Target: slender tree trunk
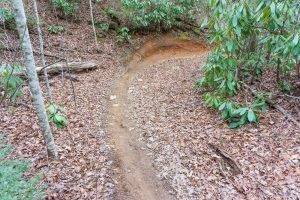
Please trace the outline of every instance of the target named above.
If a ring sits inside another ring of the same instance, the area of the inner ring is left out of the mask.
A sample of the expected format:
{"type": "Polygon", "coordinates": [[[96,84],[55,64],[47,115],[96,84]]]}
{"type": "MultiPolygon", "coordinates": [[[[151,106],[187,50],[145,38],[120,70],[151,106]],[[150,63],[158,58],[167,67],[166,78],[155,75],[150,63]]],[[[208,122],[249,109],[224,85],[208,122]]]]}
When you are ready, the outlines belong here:
{"type": "Polygon", "coordinates": [[[41,53],[42,67],[45,69],[43,70],[44,74],[47,88],[47,94],[50,100],[52,101],[51,89],[48,77],[47,68],[45,68],[45,64],[46,65],[44,53],[43,42],[42,32],[40,28],[40,22],[39,18],[38,9],[37,1],[35,0],[33,0],[34,8],[35,15],[36,19],[37,28],[39,41],[40,55],[41,53]]]}
{"type": "Polygon", "coordinates": [[[94,35],[95,43],[97,52],[98,51],[100,50],[97,40],[97,38],[94,22],[93,11],[92,2],[93,1],[89,0],[90,10],[90,14],[92,22],[92,26],[94,35]]]}
{"type": "Polygon", "coordinates": [[[278,58],[277,63],[276,75],[277,79],[276,77],[277,81],[278,84],[280,81],[280,67],[281,63],[280,58],[278,58]]]}
{"type": "Polygon", "coordinates": [[[251,52],[255,52],[256,51],[257,41],[257,37],[256,33],[253,33],[253,34],[250,39],[250,43],[249,50],[251,52]]]}
{"type": "Polygon", "coordinates": [[[298,78],[300,78],[300,59],[297,63],[297,68],[298,78]]]}
{"type": "Polygon", "coordinates": [[[27,26],[25,13],[22,0],[13,0],[13,5],[16,23],[19,36],[25,60],[25,65],[27,74],[29,81],[30,91],[31,91],[34,104],[35,108],[36,108],[40,126],[47,150],[48,156],[55,159],[58,157],[57,148],[54,142],[54,139],[52,135],[43,99],[35,67],[35,63],[33,55],[32,47],[27,26]]]}

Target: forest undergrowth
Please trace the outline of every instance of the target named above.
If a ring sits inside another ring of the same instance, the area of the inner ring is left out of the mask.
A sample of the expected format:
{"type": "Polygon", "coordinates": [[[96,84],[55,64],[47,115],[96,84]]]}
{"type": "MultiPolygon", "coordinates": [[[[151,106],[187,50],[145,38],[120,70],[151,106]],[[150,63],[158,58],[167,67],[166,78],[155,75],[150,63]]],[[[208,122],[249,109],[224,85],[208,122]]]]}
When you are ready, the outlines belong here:
{"type": "Polygon", "coordinates": [[[210,199],[214,198],[263,199],[299,198],[300,156],[299,140],[300,103],[300,43],[299,4],[293,0],[245,1],[211,0],[205,1],[178,0],[146,1],[121,0],[117,1],[97,0],[88,2],[65,0],[37,1],[38,14],[35,10],[35,3],[23,1],[36,65],[47,114],[59,159],[52,159],[46,149],[35,103],[32,99],[33,94],[25,68],[27,63],[22,54],[21,39],[18,35],[18,22],[10,0],[4,0],[0,4],[0,199],[11,199],[20,195],[25,199],[39,198],[50,199],[114,199],[129,196],[132,191],[124,189],[124,174],[116,150],[116,144],[111,142],[113,131],[109,129],[111,123],[109,115],[110,106],[119,106],[113,102],[119,99],[114,90],[119,79],[127,73],[127,64],[139,53],[141,61],[157,54],[163,56],[166,49],[175,49],[173,53],[187,51],[181,46],[170,47],[167,37],[182,43],[189,41],[209,47],[210,52],[194,58],[182,58],[173,60],[170,54],[160,63],[151,63],[129,79],[128,100],[126,115],[130,123],[129,129],[143,145],[134,144],[150,158],[160,180],[172,188],[171,195],[176,199],[210,199]],[[153,41],[157,41],[154,50],[149,52],[142,48],[153,41]],[[78,64],[73,72],[74,62],[78,64]]]}

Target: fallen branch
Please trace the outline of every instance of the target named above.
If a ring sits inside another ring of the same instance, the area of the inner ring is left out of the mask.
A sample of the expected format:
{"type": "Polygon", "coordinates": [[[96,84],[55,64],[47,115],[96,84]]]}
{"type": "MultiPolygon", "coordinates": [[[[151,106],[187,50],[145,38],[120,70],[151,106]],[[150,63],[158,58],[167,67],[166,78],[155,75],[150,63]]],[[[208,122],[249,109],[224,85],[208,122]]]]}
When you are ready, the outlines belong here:
{"type": "Polygon", "coordinates": [[[289,95],[287,94],[283,94],[285,95],[281,95],[279,96],[286,97],[290,97],[291,98],[300,100],[300,97],[296,96],[289,95]]]}
{"type": "MultiPolygon", "coordinates": [[[[82,71],[87,70],[93,69],[97,68],[97,64],[93,62],[70,62],[66,64],[65,62],[63,63],[58,63],[47,68],[47,72],[50,74],[60,73],[62,71],[66,71],[68,70],[74,72],[82,71]]],[[[38,74],[42,72],[43,68],[41,67],[37,67],[36,69],[38,74]]]]}
{"type": "MultiPolygon", "coordinates": [[[[286,116],[288,120],[292,121],[296,125],[299,127],[300,127],[300,123],[289,113],[283,108],[277,104],[272,100],[266,97],[265,98],[266,102],[271,106],[275,108],[279,111],[285,116],[286,116]]],[[[243,84],[244,87],[250,91],[251,91],[251,92],[254,96],[258,97],[258,92],[256,91],[252,88],[246,84],[243,84]]]]}
{"type": "Polygon", "coordinates": [[[21,50],[21,48],[17,47],[19,48],[8,47],[4,46],[6,47],[0,47],[0,51],[4,51],[17,52],[21,50]]]}
{"type": "Polygon", "coordinates": [[[219,148],[212,144],[208,144],[209,147],[219,156],[232,168],[232,171],[233,175],[236,175],[244,173],[242,171],[237,165],[233,159],[229,157],[226,153],[220,150],[219,148]]]}
{"type": "MultiPolygon", "coordinates": [[[[52,65],[48,65],[47,68],[47,73],[50,74],[57,74],[63,71],[73,72],[77,72],[87,70],[91,70],[97,68],[97,64],[93,62],[69,62],[67,65],[64,61],[63,63],[56,63],[52,65]]],[[[42,74],[44,68],[42,67],[37,67],[36,70],[39,76],[40,75],[42,74]]],[[[24,74],[19,73],[15,73],[15,75],[24,76],[24,74]]]]}
{"type": "Polygon", "coordinates": [[[64,73],[64,76],[65,78],[75,82],[79,82],[78,76],[77,76],[74,74],[68,73],[64,73]]]}

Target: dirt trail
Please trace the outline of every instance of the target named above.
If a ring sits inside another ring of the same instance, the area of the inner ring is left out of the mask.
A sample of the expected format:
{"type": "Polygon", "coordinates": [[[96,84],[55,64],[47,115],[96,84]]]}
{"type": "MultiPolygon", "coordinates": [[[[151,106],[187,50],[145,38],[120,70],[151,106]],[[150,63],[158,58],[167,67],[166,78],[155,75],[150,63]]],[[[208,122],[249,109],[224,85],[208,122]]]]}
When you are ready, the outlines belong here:
{"type": "Polygon", "coordinates": [[[163,199],[163,200],[174,199],[174,198],[170,193],[171,189],[162,181],[158,178],[152,165],[151,159],[147,156],[148,152],[143,148],[143,144],[138,139],[140,135],[133,130],[133,126],[126,116],[127,110],[129,107],[128,96],[129,82],[139,72],[150,66],[167,60],[196,57],[206,52],[207,52],[207,47],[194,41],[186,40],[181,40],[177,38],[169,36],[163,36],[159,38],[150,40],[143,45],[133,56],[127,67],[125,74],[116,82],[115,88],[112,94],[112,104],[110,110],[109,129],[111,133],[111,141],[115,148],[118,163],[121,175],[121,181],[119,191],[117,195],[118,199],[158,200],[163,199]]]}

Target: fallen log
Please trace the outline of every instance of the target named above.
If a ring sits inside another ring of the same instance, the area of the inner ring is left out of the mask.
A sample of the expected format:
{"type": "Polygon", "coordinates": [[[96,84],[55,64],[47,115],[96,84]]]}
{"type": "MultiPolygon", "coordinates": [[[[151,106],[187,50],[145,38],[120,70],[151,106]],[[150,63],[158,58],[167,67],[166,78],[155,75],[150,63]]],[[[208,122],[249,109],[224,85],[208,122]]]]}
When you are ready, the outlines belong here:
{"type": "MultiPolygon", "coordinates": [[[[78,72],[87,70],[91,70],[97,68],[97,64],[94,62],[69,62],[67,63],[62,61],[62,62],[57,63],[46,66],[47,72],[49,74],[57,74],[63,72],[78,72]]],[[[38,74],[38,75],[42,75],[43,73],[44,68],[42,67],[37,67],[36,70],[38,74]]],[[[24,76],[24,73],[16,72],[13,74],[20,76],[24,76]]]]}
{"type": "MultiPolygon", "coordinates": [[[[93,69],[97,68],[97,64],[93,62],[68,62],[66,65],[66,62],[60,62],[62,63],[58,63],[48,66],[47,69],[47,73],[52,74],[54,74],[62,72],[62,71],[75,72],[87,70],[93,69]]],[[[42,67],[37,67],[36,70],[38,74],[42,73],[44,68],[42,67]]]]}

